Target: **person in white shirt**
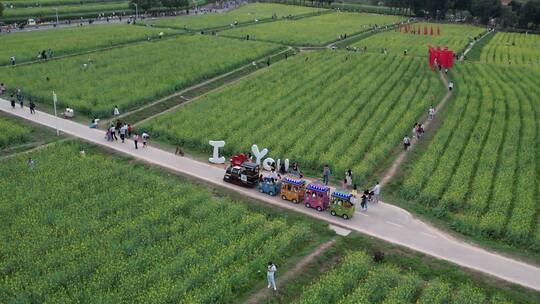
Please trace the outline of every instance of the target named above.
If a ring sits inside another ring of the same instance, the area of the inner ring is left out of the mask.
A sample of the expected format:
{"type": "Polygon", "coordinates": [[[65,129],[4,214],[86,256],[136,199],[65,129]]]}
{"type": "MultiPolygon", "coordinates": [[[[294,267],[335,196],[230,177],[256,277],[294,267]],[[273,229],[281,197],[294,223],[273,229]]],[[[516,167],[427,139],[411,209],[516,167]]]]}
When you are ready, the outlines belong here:
{"type": "Polygon", "coordinates": [[[429,120],[432,120],[434,116],[435,110],[432,106],[431,106],[429,110],[428,111],[428,116],[429,120]]]}
{"type": "Polygon", "coordinates": [[[271,262],[269,262],[267,268],[267,274],[268,288],[272,288],[275,290],[277,290],[276,286],[275,281],[274,275],[277,270],[277,267],[271,262]]]}
{"type": "Polygon", "coordinates": [[[451,91],[452,91],[454,86],[453,81],[450,81],[448,87],[450,92],[451,91]]]}
{"type": "Polygon", "coordinates": [[[406,152],[411,144],[410,141],[410,138],[407,136],[406,135],[403,139],[404,149],[406,152]]]}
{"type": "Polygon", "coordinates": [[[113,110],[113,115],[115,116],[119,116],[120,114],[118,107],[119,106],[115,106],[113,110]]]}
{"type": "Polygon", "coordinates": [[[373,187],[371,191],[373,192],[374,198],[374,203],[378,203],[379,202],[379,198],[380,192],[381,187],[378,181],[377,181],[376,185],[373,187]]]}

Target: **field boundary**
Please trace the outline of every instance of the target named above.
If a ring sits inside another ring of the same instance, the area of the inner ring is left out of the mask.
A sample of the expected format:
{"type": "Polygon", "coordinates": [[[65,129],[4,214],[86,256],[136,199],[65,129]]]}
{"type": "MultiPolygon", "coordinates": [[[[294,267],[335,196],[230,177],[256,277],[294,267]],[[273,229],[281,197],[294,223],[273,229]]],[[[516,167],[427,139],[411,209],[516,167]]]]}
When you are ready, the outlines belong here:
{"type": "MultiPolygon", "coordinates": [[[[264,68],[259,68],[259,64],[263,63],[266,58],[275,58],[289,53],[295,50],[291,46],[274,53],[255,60],[257,67],[250,63],[242,66],[226,73],[200,83],[157,100],[144,106],[118,116],[103,120],[103,122],[109,122],[118,119],[129,121],[129,117],[138,116],[137,113],[159,107],[161,104],[168,104],[160,111],[151,112],[151,115],[143,115],[143,119],[135,119],[129,123],[133,124],[137,123],[139,124],[168,112],[172,111],[181,106],[218,89],[224,86],[243,79],[264,68]]],[[[286,57],[283,56],[278,59],[281,60],[286,57]]],[[[102,127],[106,125],[102,123],[102,127]]]]}
{"type": "Polygon", "coordinates": [[[35,60],[25,61],[18,63],[14,65],[8,64],[0,65],[0,68],[9,68],[22,66],[34,64],[44,63],[55,60],[60,60],[66,58],[78,56],[88,54],[105,51],[111,50],[119,48],[124,47],[135,45],[140,43],[162,41],[176,38],[180,36],[186,35],[194,35],[193,33],[185,32],[178,32],[174,33],[167,34],[164,39],[154,38],[149,40],[147,39],[140,39],[129,41],[125,43],[122,43],[111,46],[94,49],[82,51],[74,53],[60,55],[44,60],[35,60]]]}

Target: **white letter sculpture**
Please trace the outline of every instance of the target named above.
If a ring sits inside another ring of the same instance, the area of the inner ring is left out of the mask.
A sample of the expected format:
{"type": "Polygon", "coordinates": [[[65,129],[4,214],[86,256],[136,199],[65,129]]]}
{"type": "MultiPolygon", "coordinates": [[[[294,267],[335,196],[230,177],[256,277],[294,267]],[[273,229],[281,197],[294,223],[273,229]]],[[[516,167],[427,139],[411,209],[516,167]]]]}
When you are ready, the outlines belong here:
{"type": "Polygon", "coordinates": [[[268,152],[268,150],[266,148],[261,151],[259,151],[259,149],[257,145],[255,144],[253,144],[251,148],[251,150],[253,154],[256,158],[256,164],[259,165],[261,164],[261,160],[268,152]]]}
{"type": "Polygon", "coordinates": [[[268,171],[271,171],[272,167],[271,166],[272,163],[274,163],[274,160],[273,159],[269,157],[270,158],[266,158],[263,162],[263,168],[268,171]]]}
{"type": "Polygon", "coordinates": [[[212,147],[213,145],[213,156],[208,160],[212,163],[219,164],[223,164],[225,161],[225,157],[219,157],[219,148],[224,147],[225,143],[225,141],[214,141],[210,140],[209,143],[212,147]]]}

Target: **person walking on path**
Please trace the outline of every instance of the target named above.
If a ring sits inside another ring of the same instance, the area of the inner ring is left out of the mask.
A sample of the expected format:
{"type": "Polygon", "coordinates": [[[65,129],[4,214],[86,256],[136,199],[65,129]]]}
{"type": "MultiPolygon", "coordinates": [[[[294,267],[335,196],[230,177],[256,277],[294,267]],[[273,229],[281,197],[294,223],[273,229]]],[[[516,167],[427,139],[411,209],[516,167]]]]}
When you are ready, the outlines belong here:
{"type": "Polygon", "coordinates": [[[133,139],[134,141],[135,149],[138,149],[138,143],[140,139],[140,136],[138,134],[134,134],[133,139]]]}
{"type": "Polygon", "coordinates": [[[10,57],[11,65],[15,65],[16,64],[16,60],[15,56],[11,56],[13,57],[10,57]]]}
{"type": "Polygon", "coordinates": [[[10,100],[12,109],[15,109],[16,104],[14,95],[12,94],[11,93],[10,100]]]}
{"type": "Polygon", "coordinates": [[[35,108],[36,106],[34,102],[32,101],[30,101],[29,107],[30,111],[30,114],[35,114],[35,108]]]}
{"type": "Polygon", "coordinates": [[[346,171],[345,176],[345,178],[347,187],[351,187],[352,185],[352,170],[350,168],[346,171]]]}
{"type": "Polygon", "coordinates": [[[127,131],[127,125],[124,124],[121,128],[120,126],[119,134],[120,133],[121,142],[124,143],[126,137],[127,131]]]}
{"type": "Polygon", "coordinates": [[[115,116],[119,116],[120,114],[118,106],[115,105],[114,109],[113,110],[113,115],[115,116]]]}
{"type": "Polygon", "coordinates": [[[0,83],[0,95],[2,95],[6,92],[6,88],[4,84],[5,83],[0,83]]]}
{"type": "Polygon", "coordinates": [[[116,132],[114,124],[111,123],[111,127],[110,125],[109,131],[111,134],[111,142],[113,139],[117,141],[118,139],[117,135],[116,137],[116,132]]]}
{"type": "Polygon", "coordinates": [[[372,188],[373,198],[374,203],[378,203],[379,201],[381,187],[378,181],[377,181],[375,186],[372,188]]]}
{"type": "Polygon", "coordinates": [[[428,111],[428,119],[431,120],[433,119],[435,113],[435,109],[432,107],[434,106],[430,106],[429,110],[428,111]]]}
{"type": "Polygon", "coordinates": [[[365,190],[361,197],[361,210],[363,211],[367,211],[368,207],[369,193],[369,191],[365,190]]]}
{"type": "Polygon", "coordinates": [[[267,269],[267,275],[268,287],[266,288],[273,288],[273,290],[277,290],[275,280],[275,273],[277,270],[277,269],[276,265],[271,262],[268,262],[267,269]]]}
{"type": "Polygon", "coordinates": [[[454,86],[454,85],[453,81],[450,81],[448,85],[449,92],[450,91],[452,91],[454,86]]]}
{"type": "Polygon", "coordinates": [[[128,137],[131,137],[133,129],[132,125],[130,124],[126,125],[128,126],[127,129],[127,133],[128,137]]]}
{"type": "Polygon", "coordinates": [[[407,151],[411,144],[410,138],[409,138],[406,134],[404,138],[403,137],[404,150],[407,151]]]}
{"type": "Polygon", "coordinates": [[[323,183],[326,185],[328,185],[330,174],[331,176],[331,171],[329,165],[327,164],[325,164],[323,168],[323,183]]]}
{"type": "Polygon", "coordinates": [[[141,136],[143,145],[143,148],[146,148],[147,146],[148,141],[149,137],[150,137],[148,133],[144,132],[143,132],[141,136]]]}

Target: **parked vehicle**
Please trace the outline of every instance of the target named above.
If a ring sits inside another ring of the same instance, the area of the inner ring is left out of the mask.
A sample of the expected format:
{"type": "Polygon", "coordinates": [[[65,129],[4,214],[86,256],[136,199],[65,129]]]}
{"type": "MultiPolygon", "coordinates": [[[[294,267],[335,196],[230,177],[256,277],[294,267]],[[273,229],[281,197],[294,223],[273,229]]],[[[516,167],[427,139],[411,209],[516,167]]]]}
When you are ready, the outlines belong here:
{"type": "Polygon", "coordinates": [[[313,208],[319,211],[323,211],[327,209],[329,204],[330,196],[330,188],[325,185],[310,183],[306,188],[304,196],[304,200],[306,208],[313,208]]]}
{"type": "Polygon", "coordinates": [[[252,163],[248,162],[244,162],[239,166],[234,166],[232,165],[227,168],[224,177],[224,181],[242,186],[253,187],[257,186],[259,178],[259,165],[252,163]]]}
{"type": "Polygon", "coordinates": [[[355,205],[353,202],[353,198],[352,194],[335,191],[331,196],[331,200],[329,206],[330,213],[335,216],[339,216],[345,219],[349,219],[353,217],[355,210],[355,205]]]}
{"type": "Polygon", "coordinates": [[[285,177],[282,181],[282,185],[280,194],[283,200],[288,200],[294,203],[299,203],[303,201],[305,190],[305,181],[301,179],[296,179],[289,177],[285,177]]]}
{"type": "Polygon", "coordinates": [[[281,183],[280,181],[270,177],[264,177],[261,182],[260,180],[258,186],[260,192],[268,194],[272,196],[276,196],[277,194],[281,192],[281,183]]]}

